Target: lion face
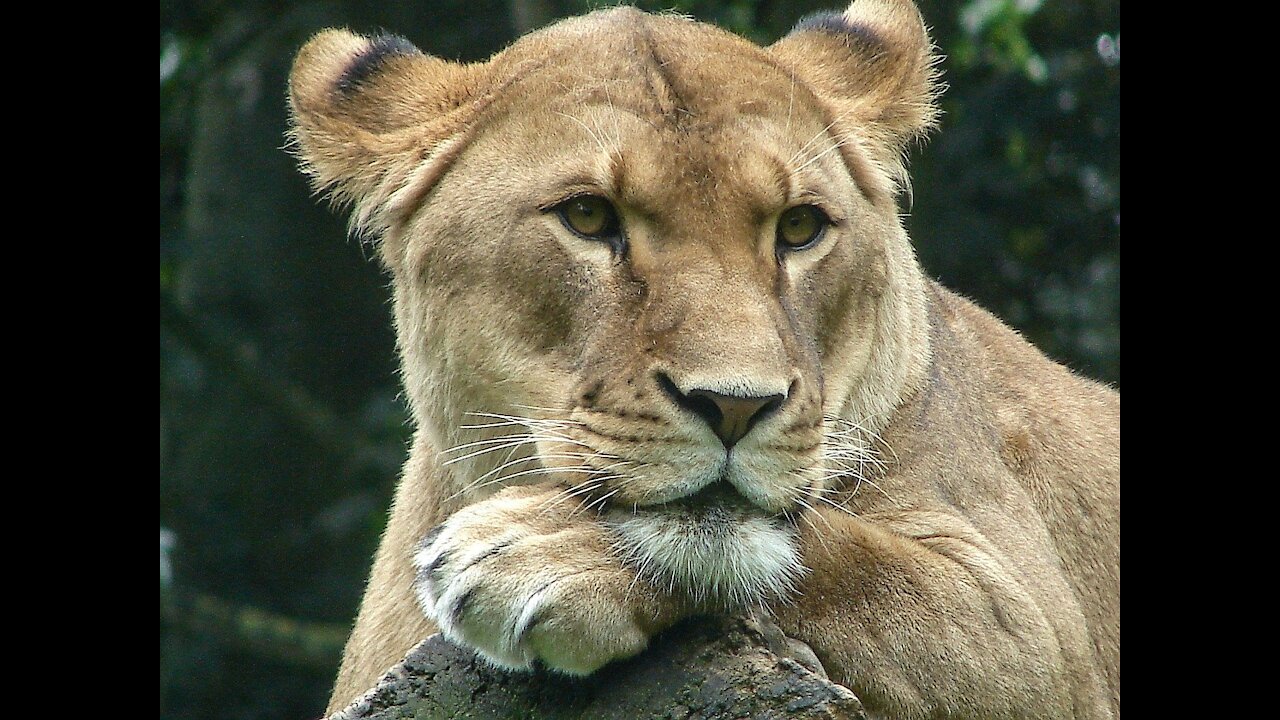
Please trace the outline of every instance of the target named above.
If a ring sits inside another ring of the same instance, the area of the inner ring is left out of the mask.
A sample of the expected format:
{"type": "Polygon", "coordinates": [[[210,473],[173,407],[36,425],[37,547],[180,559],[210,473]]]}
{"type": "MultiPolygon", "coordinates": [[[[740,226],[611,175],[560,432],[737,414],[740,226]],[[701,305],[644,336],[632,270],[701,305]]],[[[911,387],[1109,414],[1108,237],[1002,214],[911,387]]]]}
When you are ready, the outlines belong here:
{"type": "MultiPolygon", "coordinates": [[[[867,451],[865,438],[830,420],[863,412],[873,426],[874,388],[904,365],[885,362],[881,328],[895,299],[892,266],[910,252],[894,204],[895,149],[884,127],[824,98],[819,79],[806,82],[785,40],[766,50],[709,26],[622,8],[574,19],[527,37],[483,66],[454,66],[394,46],[379,57],[378,40],[363,50],[348,33],[321,50],[348,60],[337,85],[367,131],[360,139],[366,149],[382,141],[383,167],[327,181],[356,205],[356,220],[382,237],[382,254],[395,279],[396,315],[407,390],[417,420],[443,450],[441,463],[457,504],[472,503],[510,482],[563,482],[565,499],[608,513],[638,565],[704,599],[722,603],[753,602],[785,589],[800,570],[790,520],[847,474],[831,459],[867,451]],[[434,124],[393,120],[399,104],[430,107],[434,124]],[[418,97],[452,82],[447,99],[418,97]],[[363,107],[364,95],[377,96],[378,106],[363,107]]],[[[294,104],[304,151],[319,144],[308,126],[295,66],[294,104]]],[[[305,156],[323,181],[323,152],[305,156]]]]}

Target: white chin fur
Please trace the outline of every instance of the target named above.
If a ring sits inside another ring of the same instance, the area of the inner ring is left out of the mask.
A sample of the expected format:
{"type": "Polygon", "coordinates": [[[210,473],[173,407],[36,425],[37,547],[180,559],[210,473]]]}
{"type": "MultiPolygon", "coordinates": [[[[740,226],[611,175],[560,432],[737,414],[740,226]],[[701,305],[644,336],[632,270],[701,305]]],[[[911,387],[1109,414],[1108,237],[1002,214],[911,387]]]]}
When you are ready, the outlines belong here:
{"type": "Polygon", "coordinates": [[[697,603],[731,608],[762,604],[766,600],[788,595],[803,572],[793,533],[762,517],[725,512],[698,515],[675,511],[655,510],[615,514],[610,523],[621,537],[625,554],[651,582],[670,590],[683,592],[697,603]]]}

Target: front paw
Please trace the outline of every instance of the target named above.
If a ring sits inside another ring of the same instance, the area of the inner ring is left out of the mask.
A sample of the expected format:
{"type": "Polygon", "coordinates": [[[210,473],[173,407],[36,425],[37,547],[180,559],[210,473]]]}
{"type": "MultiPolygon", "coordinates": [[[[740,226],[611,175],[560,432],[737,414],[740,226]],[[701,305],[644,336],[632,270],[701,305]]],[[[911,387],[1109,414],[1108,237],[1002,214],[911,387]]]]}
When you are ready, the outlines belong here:
{"type": "Polygon", "coordinates": [[[416,595],[422,608],[448,638],[472,648],[495,665],[510,669],[532,669],[535,659],[552,670],[583,676],[614,660],[632,656],[644,648],[652,634],[675,619],[670,604],[617,558],[609,530],[589,513],[573,514],[559,507],[557,492],[530,488],[512,488],[456,513],[424,540],[414,558],[416,595]]]}

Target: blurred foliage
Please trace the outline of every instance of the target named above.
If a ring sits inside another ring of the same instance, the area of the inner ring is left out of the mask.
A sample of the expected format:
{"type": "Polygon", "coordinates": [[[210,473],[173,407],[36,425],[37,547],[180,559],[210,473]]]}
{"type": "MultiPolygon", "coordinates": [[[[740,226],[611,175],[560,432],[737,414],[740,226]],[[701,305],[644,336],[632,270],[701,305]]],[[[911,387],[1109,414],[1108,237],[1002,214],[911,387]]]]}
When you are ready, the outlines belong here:
{"type": "MultiPolygon", "coordinates": [[[[314,31],[330,26],[398,32],[437,56],[482,60],[528,28],[602,4],[583,0],[448,0],[401,4],[340,0],[277,4],[230,0],[160,4],[160,334],[161,718],[306,718],[320,715],[377,541],[409,433],[398,392],[386,281],[360,244],[344,239],[344,221],[312,197],[283,146],[286,74],[294,52],[314,31]]],[[[1051,355],[1084,373],[1119,386],[1120,48],[1119,0],[920,0],[945,59],[944,127],[913,159],[914,194],[903,200],[907,223],[927,272],[998,313],[1051,355]]],[[[805,13],[833,8],[838,2],[755,0],[640,1],[645,10],[676,9],[766,43],[781,36],[805,13]]]]}

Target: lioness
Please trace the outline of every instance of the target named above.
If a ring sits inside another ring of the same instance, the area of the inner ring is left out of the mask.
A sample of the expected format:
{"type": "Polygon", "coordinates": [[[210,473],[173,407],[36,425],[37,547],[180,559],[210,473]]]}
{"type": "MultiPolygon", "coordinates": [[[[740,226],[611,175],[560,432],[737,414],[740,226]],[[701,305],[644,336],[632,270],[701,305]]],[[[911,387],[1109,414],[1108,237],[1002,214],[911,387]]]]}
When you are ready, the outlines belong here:
{"type": "Polygon", "coordinates": [[[694,20],[622,7],[564,21],[524,37],[485,63],[457,64],[425,55],[401,38],[325,30],[302,48],[291,71],[290,100],[297,151],[315,187],[352,206],[354,230],[375,238],[391,276],[403,378],[417,431],[329,707],[336,711],[370,686],[411,647],[437,629],[498,665],[582,674],[641,651],[654,633],[690,613],[767,607],[785,633],[810,645],[833,680],[852,688],[872,713],[899,718],[1115,717],[1119,712],[1119,395],[1048,360],[997,319],[922,275],[894,202],[907,183],[903,149],[933,127],[937,114],[936,58],[922,19],[910,0],[857,0],[845,12],[812,17],[766,49],[694,20]]]}

